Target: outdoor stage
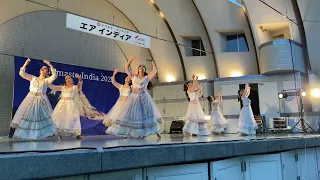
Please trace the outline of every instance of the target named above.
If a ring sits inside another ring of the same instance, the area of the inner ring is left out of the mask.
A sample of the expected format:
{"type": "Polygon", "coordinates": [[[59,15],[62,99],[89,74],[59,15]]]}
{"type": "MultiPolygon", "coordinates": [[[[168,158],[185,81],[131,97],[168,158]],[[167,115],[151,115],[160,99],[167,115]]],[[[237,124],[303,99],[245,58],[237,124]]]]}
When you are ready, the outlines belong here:
{"type": "Polygon", "coordinates": [[[159,141],[156,136],[149,137],[143,140],[139,139],[121,138],[110,136],[98,136],[84,137],[84,140],[78,140],[69,137],[62,140],[57,140],[53,138],[35,142],[10,139],[4,137],[0,139],[0,179],[31,179],[36,177],[41,178],[58,177],[85,174],[89,174],[156,166],[191,163],[210,161],[240,156],[247,155],[273,153],[303,148],[320,147],[320,134],[259,134],[255,137],[243,137],[236,134],[217,135],[197,137],[185,137],[181,134],[163,134],[159,141]]]}

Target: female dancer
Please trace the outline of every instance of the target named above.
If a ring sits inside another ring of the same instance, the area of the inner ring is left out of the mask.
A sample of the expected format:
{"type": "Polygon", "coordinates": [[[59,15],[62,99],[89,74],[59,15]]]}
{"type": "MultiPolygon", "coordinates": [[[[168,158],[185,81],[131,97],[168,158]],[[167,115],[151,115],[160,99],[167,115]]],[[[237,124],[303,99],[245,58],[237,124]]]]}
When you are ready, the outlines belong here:
{"type": "MultiPolygon", "coordinates": [[[[127,99],[131,91],[130,85],[131,81],[130,77],[128,75],[125,79],[125,84],[123,85],[116,82],[115,77],[119,70],[117,69],[115,69],[111,80],[112,84],[118,89],[119,89],[119,97],[117,101],[113,107],[106,116],[103,122],[107,127],[109,127],[114,124],[114,122],[118,119],[121,112],[124,113],[122,110],[122,107],[124,103],[127,99]]],[[[108,132],[109,128],[106,132],[107,134],[111,134],[113,132],[108,132]]]]}
{"type": "Polygon", "coordinates": [[[243,106],[240,112],[239,123],[238,121],[239,132],[240,134],[245,136],[248,135],[254,135],[256,134],[257,124],[254,118],[254,117],[250,103],[251,102],[249,98],[248,97],[250,94],[250,89],[251,89],[248,84],[246,84],[245,89],[242,89],[238,91],[238,101],[242,100],[243,104],[243,106]]]}
{"type": "Polygon", "coordinates": [[[72,135],[76,135],[77,139],[83,139],[81,135],[81,126],[79,109],[77,101],[79,95],[79,91],[81,91],[83,83],[81,76],[78,74],[76,74],[76,78],[78,79],[78,84],[74,85],[73,79],[70,75],[66,75],[65,78],[65,85],[63,86],[58,86],[50,84],[49,87],[50,88],[55,91],[61,91],[60,99],[55,108],[52,114],[52,118],[57,128],[58,132],[58,134],[63,135],[61,134],[72,135]]]}
{"type": "Polygon", "coordinates": [[[13,136],[17,138],[32,140],[42,139],[51,136],[56,135],[56,128],[52,120],[51,116],[52,112],[52,108],[50,103],[46,95],[48,84],[52,83],[57,77],[56,72],[54,68],[48,60],[43,60],[43,62],[51,68],[52,75],[48,77],[49,73],[47,66],[42,66],[39,77],[34,76],[26,73],[25,70],[27,66],[31,60],[28,58],[25,63],[20,69],[19,75],[23,78],[30,81],[30,91],[20,105],[12,121],[11,127],[16,128],[15,132],[13,136]]]}
{"type": "Polygon", "coordinates": [[[157,68],[153,62],[153,71],[149,74],[146,73],[146,68],[143,64],[138,67],[138,75],[133,75],[129,70],[130,63],[136,59],[132,58],[125,66],[125,70],[128,75],[132,80],[132,92],[127,99],[124,104],[122,110],[125,113],[121,113],[115,124],[108,129],[108,133],[115,135],[127,137],[143,138],[153,134],[157,134],[158,138],[162,138],[159,133],[160,129],[159,123],[161,122],[161,115],[151,97],[147,91],[147,87],[149,82],[157,73],[157,68]]]}
{"type": "Polygon", "coordinates": [[[200,102],[199,102],[197,93],[200,89],[196,89],[197,83],[197,78],[194,74],[192,77],[193,81],[191,82],[187,82],[184,86],[188,96],[186,97],[190,98],[190,100],[186,116],[186,122],[183,128],[183,132],[184,132],[186,136],[191,135],[193,134],[202,136],[211,134],[207,126],[207,122],[205,119],[205,115],[201,107],[200,102]]]}
{"type": "Polygon", "coordinates": [[[215,100],[213,96],[209,96],[208,99],[211,104],[212,109],[211,116],[212,125],[211,130],[214,133],[218,133],[216,134],[222,133],[224,132],[228,125],[228,123],[227,121],[222,114],[220,110],[219,106],[222,101],[222,95],[220,94],[218,94],[218,98],[215,100]]]}

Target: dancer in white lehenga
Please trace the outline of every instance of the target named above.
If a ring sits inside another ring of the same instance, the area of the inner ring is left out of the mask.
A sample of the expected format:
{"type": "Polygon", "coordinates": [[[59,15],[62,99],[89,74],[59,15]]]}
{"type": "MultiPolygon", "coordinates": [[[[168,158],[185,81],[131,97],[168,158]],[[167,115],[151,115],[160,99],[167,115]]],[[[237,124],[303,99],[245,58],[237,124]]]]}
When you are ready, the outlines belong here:
{"type": "Polygon", "coordinates": [[[190,101],[188,107],[187,113],[185,118],[186,122],[183,128],[183,132],[187,135],[197,135],[202,136],[209,135],[211,134],[208,128],[207,121],[206,119],[205,121],[205,115],[200,104],[198,97],[198,93],[197,93],[200,89],[201,88],[196,88],[197,84],[197,78],[194,74],[192,77],[193,81],[192,82],[188,82],[184,85],[187,92],[188,98],[190,98],[190,101]]]}
{"type": "Polygon", "coordinates": [[[83,139],[81,135],[81,126],[79,109],[78,105],[79,97],[79,91],[81,91],[83,82],[81,76],[78,75],[80,74],[76,74],[76,78],[78,79],[78,84],[76,85],[75,86],[72,77],[68,75],[65,76],[65,85],[63,86],[58,86],[50,84],[49,87],[50,88],[54,91],[61,91],[60,99],[55,108],[52,114],[52,118],[57,128],[58,132],[59,135],[68,136],[76,135],[77,139],[83,139]]]}
{"type": "Polygon", "coordinates": [[[251,103],[250,99],[248,97],[250,94],[250,89],[251,89],[247,83],[244,90],[242,89],[238,91],[238,96],[239,94],[238,101],[242,100],[243,104],[243,106],[240,112],[239,122],[238,123],[239,133],[242,135],[254,135],[256,134],[257,124],[254,118],[254,117],[250,103],[251,103]]]}
{"type": "Polygon", "coordinates": [[[212,110],[211,113],[211,123],[212,121],[211,131],[214,133],[223,133],[226,129],[228,125],[228,124],[227,120],[226,120],[221,112],[220,107],[219,107],[222,101],[222,96],[223,95],[219,94],[217,99],[215,100],[213,96],[209,96],[208,99],[211,103],[212,110]]]}
{"type": "MultiPolygon", "coordinates": [[[[123,85],[116,82],[115,77],[118,72],[118,69],[115,69],[111,81],[114,86],[119,90],[119,97],[112,109],[109,112],[105,117],[103,123],[108,127],[112,126],[114,123],[119,117],[120,113],[125,113],[122,111],[122,107],[124,103],[127,99],[131,91],[130,84],[131,80],[129,76],[128,75],[125,79],[125,84],[123,85]]],[[[113,132],[108,132],[108,130],[107,129],[106,133],[109,134],[113,132]]]]}
{"type": "Polygon", "coordinates": [[[25,63],[20,69],[19,75],[26,80],[30,81],[30,91],[20,105],[15,114],[11,124],[11,128],[16,128],[14,135],[14,137],[29,140],[33,140],[42,139],[51,136],[56,135],[56,128],[53,122],[51,117],[52,113],[52,108],[50,103],[46,95],[48,84],[52,83],[57,77],[56,71],[49,61],[43,60],[44,63],[50,67],[52,74],[51,76],[48,76],[49,72],[47,66],[43,66],[40,70],[40,76],[38,77],[28,74],[25,72],[27,65],[32,61],[28,58],[25,63]]]}
{"type": "Polygon", "coordinates": [[[159,133],[160,129],[161,115],[150,95],[147,91],[147,87],[151,79],[156,75],[157,71],[155,64],[152,62],[153,66],[153,70],[149,75],[145,72],[147,68],[143,65],[138,66],[138,74],[134,75],[129,71],[129,67],[131,63],[136,58],[132,58],[126,65],[125,70],[126,72],[132,80],[132,92],[124,103],[123,105],[122,112],[119,117],[115,122],[115,124],[108,129],[108,133],[119,136],[141,138],[143,138],[150,135],[157,134],[158,138],[161,137],[159,133]]]}

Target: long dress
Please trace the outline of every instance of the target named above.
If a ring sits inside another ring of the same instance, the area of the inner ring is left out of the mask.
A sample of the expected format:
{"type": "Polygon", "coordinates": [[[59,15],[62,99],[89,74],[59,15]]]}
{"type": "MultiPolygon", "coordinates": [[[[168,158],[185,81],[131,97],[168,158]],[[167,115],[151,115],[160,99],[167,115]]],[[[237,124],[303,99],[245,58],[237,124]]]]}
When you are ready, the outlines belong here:
{"type": "Polygon", "coordinates": [[[239,133],[247,135],[254,135],[256,134],[257,124],[254,118],[254,117],[250,103],[251,103],[251,101],[250,99],[246,97],[242,97],[243,106],[240,112],[239,121],[238,123],[239,133]]]}
{"type": "Polygon", "coordinates": [[[201,136],[210,135],[211,133],[208,128],[207,121],[206,119],[205,121],[205,115],[203,111],[199,102],[197,94],[194,92],[187,92],[190,99],[190,100],[185,118],[186,122],[183,128],[183,132],[185,133],[192,134],[200,135],[201,136]]]}
{"type": "MultiPolygon", "coordinates": [[[[125,113],[122,111],[122,107],[124,103],[127,99],[130,94],[131,90],[130,87],[124,87],[122,84],[121,87],[119,89],[119,97],[115,104],[105,117],[105,119],[103,121],[104,124],[109,127],[113,124],[115,123],[115,122],[119,117],[120,113],[125,113]]],[[[109,133],[108,130],[106,131],[107,135],[109,133]]]]}
{"type": "Polygon", "coordinates": [[[138,93],[133,92],[129,96],[123,105],[122,112],[119,117],[111,127],[107,130],[109,134],[126,137],[133,137],[137,138],[144,137],[155,134],[158,134],[160,130],[161,115],[156,105],[153,101],[151,96],[147,91],[147,86],[149,81],[147,76],[141,79],[136,76],[134,76],[132,80],[132,89],[139,89],[138,93]]]}
{"type": "Polygon", "coordinates": [[[52,114],[52,118],[57,128],[59,136],[60,135],[66,136],[77,135],[81,135],[81,126],[79,108],[77,103],[75,99],[79,96],[78,94],[81,89],[82,85],[82,82],[79,82],[78,85],[73,85],[70,89],[65,86],[48,86],[51,88],[57,91],[61,91],[61,98],[57,104],[52,114]]]}
{"type": "Polygon", "coordinates": [[[228,121],[226,120],[221,112],[220,107],[219,109],[220,105],[221,102],[217,103],[216,104],[212,103],[211,121],[212,121],[211,131],[215,133],[220,133],[224,132],[228,125],[228,121]]]}
{"type": "Polygon", "coordinates": [[[56,78],[56,69],[51,69],[53,75],[43,80],[40,80],[36,77],[32,75],[25,73],[25,69],[21,67],[19,74],[23,78],[30,81],[29,92],[18,108],[11,123],[11,127],[17,128],[16,129],[13,137],[29,140],[33,140],[42,139],[56,134],[56,128],[52,120],[52,108],[46,94],[48,84],[52,83],[56,78]]]}

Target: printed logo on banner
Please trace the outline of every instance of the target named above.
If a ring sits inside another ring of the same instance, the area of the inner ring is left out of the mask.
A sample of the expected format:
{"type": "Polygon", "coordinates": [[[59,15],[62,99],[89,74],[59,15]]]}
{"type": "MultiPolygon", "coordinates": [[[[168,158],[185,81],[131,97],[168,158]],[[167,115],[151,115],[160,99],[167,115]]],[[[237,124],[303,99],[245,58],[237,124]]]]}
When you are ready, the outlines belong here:
{"type": "Polygon", "coordinates": [[[121,28],[108,24],[93,20],[82,17],[67,13],[66,23],[66,27],[72,29],[104,37],[125,42],[146,48],[150,48],[150,37],[145,35],[121,28]]]}
{"type": "MultiPolygon", "coordinates": [[[[101,114],[107,114],[114,104],[119,96],[119,90],[113,86],[111,82],[111,78],[113,74],[113,71],[108,71],[90,68],[59,63],[51,62],[56,70],[58,78],[51,84],[56,85],[63,85],[65,82],[65,76],[69,75],[74,78],[74,84],[77,84],[76,75],[77,73],[82,77],[83,81],[82,91],[84,95],[87,99],[95,111],[99,112],[99,118],[101,114]]],[[[12,113],[14,115],[17,109],[28,93],[29,91],[29,86],[30,82],[20,77],[19,72],[20,69],[23,65],[27,58],[23,57],[15,57],[15,67],[14,90],[12,113]]],[[[98,135],[105,134],[106,126],[102,123],[102,119],[94,119],[92,115],[88,116],[80,114],[81,128],[81,135],[98,135]]],[[[27,66],[26,72],[35,76],[39,76],[39,69],[44,65],[42,61],[38,60],[32,59],[31,63],[27,66]]],[[[50,93],[51,90],[48,87],[47,94],[48,98],[51,104],[53,109],[54,109],[59,100],[60,92],[53,94],[50,93]]],[[[118,73],[116,77],[116,81],[123,84],[124,80],[127,75],[124,73],[118,73]]]]}

